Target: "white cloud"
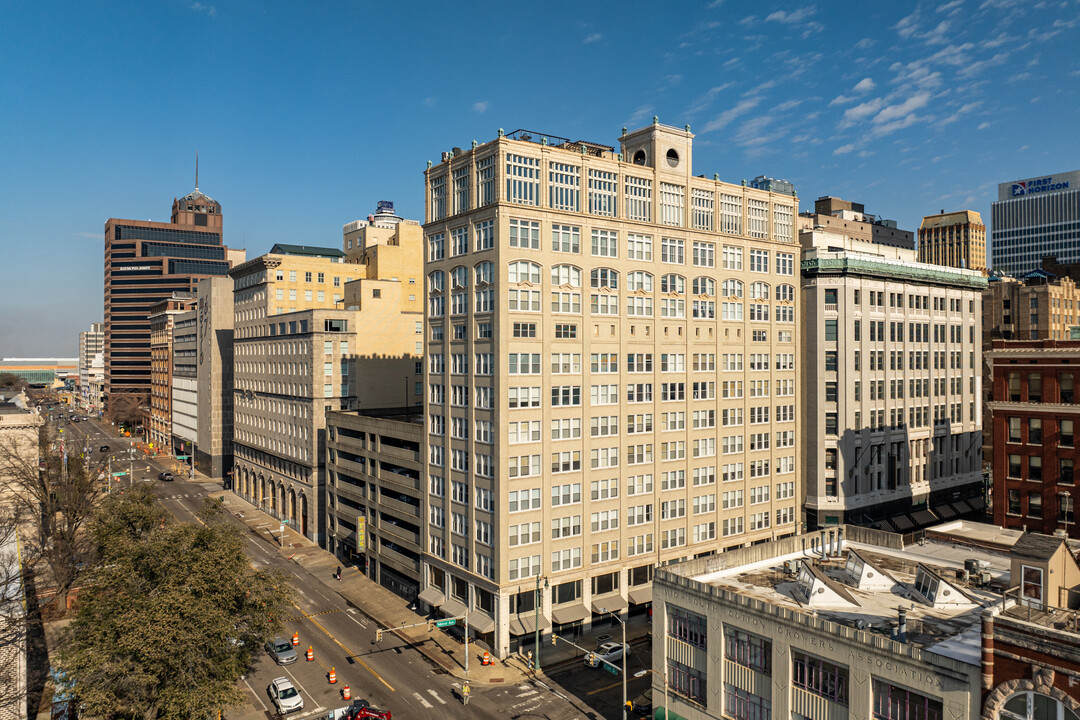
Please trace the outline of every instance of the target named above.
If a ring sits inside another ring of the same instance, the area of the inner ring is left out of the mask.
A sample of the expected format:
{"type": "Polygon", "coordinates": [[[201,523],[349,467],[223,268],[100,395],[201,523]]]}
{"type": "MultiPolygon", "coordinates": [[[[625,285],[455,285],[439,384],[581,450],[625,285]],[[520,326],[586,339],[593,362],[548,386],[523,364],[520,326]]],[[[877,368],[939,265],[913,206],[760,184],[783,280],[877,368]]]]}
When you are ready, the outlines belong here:
{"type": "Polygon", "coordinates": [[[867,77],[857,83],[853,89],[857,92],[869,92],[875,89],[876,85],[871,78],[867,77]]]}
{"type": "Polygon", "coordinates": [[[772,110],[782,112],[793,109],[798,106],[804,101],[797,99],[793,99],[781,103],[772,110]]]}
{"type": "Polygon", "coordinates": [[[844,113],[840,126],[842,128],[848,127],[878,112],[885,102],[880,98],[874,98],[863,103],[847,109],[844,113]]]}
{"type": "Polygon", "coordinates": [[[748,113],[760,104],[762,98],[758,97],[749,97],[741,100],[735,105],[727,110],[723,111],[705,125],[703,132],[707,132],[722,129],[739,117],[748,113]]]}
{"type": "Polygon", "coordinates": [[[841,94],[839,95],[831,101],[830,100],[829,106],[840,105],[846,104],[853,101],[857,98],[846,96],[841,94]]]}
{"type": "Polygon", "coordinates": [[[988,59],[973,62],[963,67],[958,72],[958,76],[966,78],[979,74],[984,69],[1001,65],[1007,62],[1009,56],[1009,52],[1000,52],[988,59]]]}
{"type": "Polygon", "coordinates": [[[963,3],[963,0],[954,0],[943,4],[936,8],[936,13],[945,13],[954,14],[959,11],[963,3]]]}
{"type": "Polygon", "coordinates": [[[810,5],[788,12],[780,10],[772,12],[765,18],[766,22],[774,21],[786,24],[796,24],[801,23],[807,20],[816,13],[816,5],[810,5]]]}
{"type": "Polygon", "coordinates": [[[734,83],[730,82],[710,88],[707,92],[697,98],[687,110],[685,115],[694,116],[708,108],[717,94],[733,86],[734,83]]]}
{"type": "Polygon", "coordinates": [[[75,235],[81,237],[89,239],[96,240],[100,241],[103,237],[102,233],[98,232],[97,233],[91,232],[76,232],[75,235]]]}
{"type": "Polygon", "coordinates": [[[210,17],[216,17],[217,10],[215,6],[196,1],[190,6],[192,10],[203,13],[210,17]]]}
{"type": "Polygon", "coordinates": [[[907,116],[914,111],[923,107],[928,103],[931,95],[927,92],[920,92],[908,98],[903,102],[898,104],[888,106],[882,109],[871,121],[875,124],[880,124],[894,121],[899,118],[907,116]]]}
{"type": "Polygon", "coordinates": [[[593,33],[584,38],[582,42],[585,44],[589,44],[597,42],[603,39],[602,34],[598,33],[593,33]]]}
{"type": "Polygon", "coordinates": [[[875,41],[870,38],[863,38],[857,42],[854,46],[855,49],[860,50],[864,50],[868,49],[874,45],[875,41]]]}
{"type": "Polygon", "coordinates": [[[750,15],[743,18],[739,21],[739,24],[745,26],[751,26],[757,23],[757,16],[753,15],[750,15]]]}
{"type": "Polygon", "coordinates": [[[899,20],[897,24],[893,27],[902,38],[906,39],[910,37],[918,31],[918,24],[919,10],[915,11],[899,20]]]}
{"type": "Polygon", "coordinates": [[[653,114],[654,109],[652,105],[644,105],[638,107],[632,114],[628,120],[628,125],[635,127],[643,122],[653,114]]]}
{"type": "Polygon", "coordinates": [[[872,133],[873,137],[882,137],[896,131],[910,126],[918,122],[926,120],[926,118],[918,116],[914,113],[910,113],[902,118],[894,121],[880,124],[875,127],[872,133]]]}
{"type": "Polygon", "coordinates": [[[949,41],[950,38],[948,34],[951,22],[948,20],[944,20],[923,36],[924,42],[928,44],[943,44],[949,41]]]}
{"type": "Polygon", "coordinates": [[[426,97],[422,103],[427,107],[434,107],[438,103],[438,99],[434,97],[426,97]]]}
{"type": "Polygon", "coordinates": [[[976,128],[979,130],[984,130],[990,127],[992,123],[988,122],[983,122],[976,128]]]}
{"type": "Polygon", "coordinates": [[[489,105],[489,101],[478,101],[473,104],[472,108],[474,112],[480,113],[484,113],[488,109],[489,105]]]}
{"type": "Polygon", "coordinates": [[[709,9],[714,9],[719,8],[722,4],[723,0],[712,0],[707,7],[709,9]]]}
{"type": "Polygon", "coordinates": [[[842,155],[850,153],[855,149],[855,144],[846,144],[837,148],[833,152],[834,155],[842,155]]]}

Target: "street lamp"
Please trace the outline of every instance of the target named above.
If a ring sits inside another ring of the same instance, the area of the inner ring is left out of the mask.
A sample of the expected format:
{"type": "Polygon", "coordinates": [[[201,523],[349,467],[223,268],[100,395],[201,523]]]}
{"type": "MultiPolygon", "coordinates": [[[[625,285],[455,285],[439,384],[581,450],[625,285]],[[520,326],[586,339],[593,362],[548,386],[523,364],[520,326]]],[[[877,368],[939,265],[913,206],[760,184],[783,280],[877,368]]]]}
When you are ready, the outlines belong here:
{"type": "Polygon", "coordinates": [[[534,642],[534,671],[539,671],[540,667],[540,630],[539,619],[541,603],[540,590],[540,580],[544,579],[544,587],[546,591],[549,587],[549,581],[546,577],[538,576],[536,581],[535,602],[535,627],[534,631],[535,635],[534,642]]]}
{"type": "Polygon", "coordinates": [[[600,613],[609,615],[618,621],[621,625],[622,641],[622,716],[626,718],[627,690],[627,683],[626,660],[628,652],[626,641],[626,626],[625,621],[616,614],[606,610],[602,607],[596,608],[600,613]]]}
{"type": "Polygon", "coordinates": [[[635,678],[643,677],[649,673],[653,673],[661,677],[664,684],[664,704],[665,720],[668,718],[668,701],[669,685],[665,674],[651,668],[649,669],[645,669],[635,673],[635,678]]]}

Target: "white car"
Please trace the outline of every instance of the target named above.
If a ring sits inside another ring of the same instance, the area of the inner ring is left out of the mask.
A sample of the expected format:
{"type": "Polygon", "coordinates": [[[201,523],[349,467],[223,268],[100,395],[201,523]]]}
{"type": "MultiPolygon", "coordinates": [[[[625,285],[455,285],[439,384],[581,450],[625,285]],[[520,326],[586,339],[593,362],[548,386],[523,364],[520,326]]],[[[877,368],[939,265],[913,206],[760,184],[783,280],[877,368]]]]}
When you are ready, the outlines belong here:
{"type": "Polygon", "coordinates": [[[629,645],[624,646],[616,642],[606,642],[599,646],[595,652],[586,654],[584,661],[585,665],[589,667],[596,667],[600,666],[602,661],[615,665],[622,659],[624,652],[629,652],[629,645]]]}
{"type": "Polygon", "coordinates": [[[303,709],[304,705],[303,698],[287,677],[280,677],[273,680],[270,686],[269,691],[272,700],[277,710],[278,714],[285,714],[303,709]]]}

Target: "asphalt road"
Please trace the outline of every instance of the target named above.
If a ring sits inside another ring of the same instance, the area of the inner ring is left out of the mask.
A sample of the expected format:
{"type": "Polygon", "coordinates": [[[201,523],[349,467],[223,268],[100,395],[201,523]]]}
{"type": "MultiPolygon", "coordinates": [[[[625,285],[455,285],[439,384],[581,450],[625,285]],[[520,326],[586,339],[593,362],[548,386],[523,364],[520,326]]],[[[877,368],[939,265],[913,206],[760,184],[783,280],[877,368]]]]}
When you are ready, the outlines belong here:
{"type": "MultiPolygon", "coordinates": [[[[576,665],[555,676],[550,686],[531,682],[510,686],[473,687],[469,706],[461,706],[459,681],[434,664],[416,650],[398,645],[385,648],[375,645],[375,625],[362,611],[334,592],[329,580],[313,577],[304,568],[282,556],[266,539],[249,532],[240,520],[228,514],[229,519],[245,529],[251,566],[279,568],[286,573],[294,586],[293,611],[285,623],[285,636],[299,633],[298,662],[279,667],[264,652],[242,682],[247,699],[246,712],[230,711],[229,720],[251,720],[274,717],[268,687],[274,677],[289,676],[305,699],[305,710],[290,717],[294,720],[323,717],[331,710],[346,705],[341,690],[348,683],[353,699],[364,698],[381,709],[391,710],[396,718],[498,718],[568,720],[617,717],[622,688],[618,678],[602,671],[583,672],[576,665]],[[331,685],[327,678],[331,668],[335,669],[337,684],[331,685]],[[303,656],[310,645],[315,659],[309,663],[303,656]]],[[[134,462],[134,481],[122,477],[122,484],[151,481],[164,508],[180,522],[200,522],[195,514],[210,492],[219,488],[219,484],[194,482],[179,478],[172,482],[157,481],[158,472],[173,469],[175,460],[155,461],[140,455],[134,462]]],[[[131,440],[111,436],[112,429],[95,421],[64,424],[69,443],[90,441],[96,457],[100,445],[109,444],[114,464],[127,471],[127,449],[131,440]]],[[[631,678],[631,689],[649,682],[631,678]]]]}

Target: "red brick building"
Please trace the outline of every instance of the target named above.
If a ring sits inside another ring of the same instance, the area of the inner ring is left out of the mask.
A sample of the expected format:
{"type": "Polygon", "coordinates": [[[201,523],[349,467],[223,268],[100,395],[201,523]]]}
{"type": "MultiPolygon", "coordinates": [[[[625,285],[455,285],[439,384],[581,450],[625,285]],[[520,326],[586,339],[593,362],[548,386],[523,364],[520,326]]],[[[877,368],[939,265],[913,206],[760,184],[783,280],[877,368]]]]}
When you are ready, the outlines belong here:
{"type": "Polygon", "coordinates": [[[1077,720],[1080,715],[1080,634],[1078,630],[1080,598],[1080,569],[1073,553],[1062,538],[1026,533],[1011,548],[1010,588],[1001,602],[983,612],[981,634],[983,707],[983,720],[1077,720]]]}
{"type": "Polygon", "coordinates": [[[1076,484],[1078,453],[1076,434],[1080,427],[1080,400],[1076,392],[1076,384],[1080,379],[1080,341],[1045,340],[1017,341],[994,340],[991,351],[985,354],[991,365],[992,388],[991,425],[993,448],[993,519],[995,524],[1051,535],[1057,530],[1065,530],[1071,538],[1080,536],[1073,507],[1078,497],[1076,484]]]}

